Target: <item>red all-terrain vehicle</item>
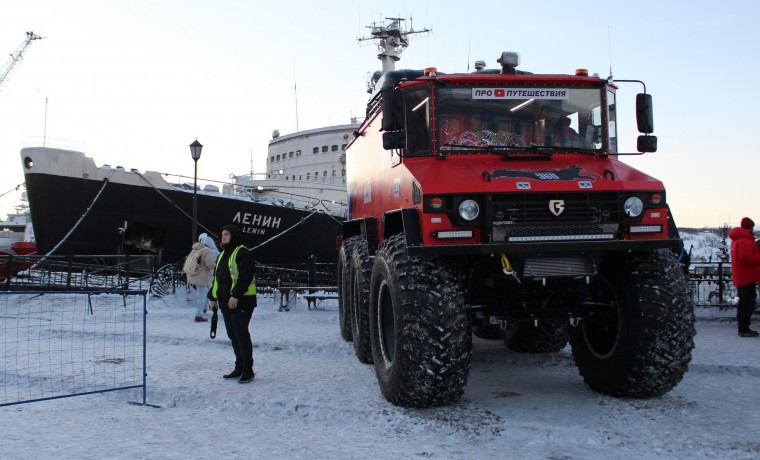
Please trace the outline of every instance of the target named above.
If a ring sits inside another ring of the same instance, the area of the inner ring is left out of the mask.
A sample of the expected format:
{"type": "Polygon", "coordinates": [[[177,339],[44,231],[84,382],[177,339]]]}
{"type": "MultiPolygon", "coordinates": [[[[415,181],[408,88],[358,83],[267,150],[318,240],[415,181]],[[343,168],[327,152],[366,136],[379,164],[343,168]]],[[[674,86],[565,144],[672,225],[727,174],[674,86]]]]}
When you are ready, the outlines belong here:
{"type": "MultiPolygon", "coordinates": [[[[519,54],[502,53],[500,69],[458,74],[403,70],[386,72],[377,83],[364,121],[347,151],[349,218],[343,225],[343,241],[339,256],[341,334],[353,342],[359,361],[374,364],[382,393],[392,403],[407,406],[436,406],[459,400],[465,390],[470,368],[472,336],[502,339],[510,349],[526,352],[557,352],[570,342],[575,362],[586,383],[597,392],[618,396],[649,397],[664,394],[677,384],[687,370],[695,335],[693,307],[687,283],[674,254],[683,246],[668,208],[664,184],[620,161],[617,138],[617,82],[578,71],[575,75],[539,75],[517,70],[519,54]]],[[[636,96],[639,152],[656,152],[650,94],[636,96]]]]}

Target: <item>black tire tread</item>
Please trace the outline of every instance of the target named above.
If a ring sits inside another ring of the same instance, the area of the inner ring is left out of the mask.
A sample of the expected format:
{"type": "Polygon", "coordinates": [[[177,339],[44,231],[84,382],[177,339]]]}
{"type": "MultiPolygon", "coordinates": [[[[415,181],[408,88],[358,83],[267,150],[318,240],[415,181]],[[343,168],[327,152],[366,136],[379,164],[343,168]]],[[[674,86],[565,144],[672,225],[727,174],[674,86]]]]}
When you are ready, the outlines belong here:
{"type": "MultiPolygon", "coordinates": [[[[386,240],[378,251],[373,264],[371,302],[376,304],[378,279],[385,274],[385,267],[390,268],[388,284],[396,288],[390,295],[395,299],[396,355],[389,368],[385,368],[384,358],[379,348],[378,327],[375,318],[371,319],[372,350],[380,387],[386,399],[397,405],[415,407],[425,407],[445,405],[459,400],[464,392],[469,375],[472,347],[471,329],[464,303],[461,283],[454,271],[447,268],[443,260],[412,257],[408,256],[403,235],[396,235],[386,240]]],[[[376,317],[376,306],[371,306],[371,313],[376,317]]]]}
{"type": "Polygon", "coordinates": [[[631,309],[629,313],[622,313],[626,319],[619,337],[623,340],[621,346],[604,364],[595,363],[584,348],[582,335],[577,327],[572,340],[574,357],[580,373],[584,380],[594,391],[615,396],[648,398],[659,396],[668,392],[680,382],[688,368],[694,346],[695,318],[692,299],[684,274],[670,251],[660,250],[648,252],[636,252],[626,259],[623,265],[615,267],[616,274],[609,277],[618,279],[614,285],[625,286],[625,292],[619,292],[618,297],[627,301],[631,309]],[[600,367],[610,367],[601,371],[600,367]]]}

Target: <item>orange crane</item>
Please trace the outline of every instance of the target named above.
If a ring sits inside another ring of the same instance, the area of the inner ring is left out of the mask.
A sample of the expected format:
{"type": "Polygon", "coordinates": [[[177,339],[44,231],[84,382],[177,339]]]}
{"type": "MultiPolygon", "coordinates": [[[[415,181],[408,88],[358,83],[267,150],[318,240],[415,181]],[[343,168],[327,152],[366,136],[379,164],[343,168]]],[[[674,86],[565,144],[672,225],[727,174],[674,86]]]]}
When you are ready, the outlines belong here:
{"type": "Polygon", "coordinates": [[[26,32],[26,38],[13,53],[11,53],[9,58],[0,70],[0,91],[3,87],[3,84],[8,80],[11,73],[17,63],[23,59],[23,54],[33,41],[45,38],[30,32],[26,32]]]}

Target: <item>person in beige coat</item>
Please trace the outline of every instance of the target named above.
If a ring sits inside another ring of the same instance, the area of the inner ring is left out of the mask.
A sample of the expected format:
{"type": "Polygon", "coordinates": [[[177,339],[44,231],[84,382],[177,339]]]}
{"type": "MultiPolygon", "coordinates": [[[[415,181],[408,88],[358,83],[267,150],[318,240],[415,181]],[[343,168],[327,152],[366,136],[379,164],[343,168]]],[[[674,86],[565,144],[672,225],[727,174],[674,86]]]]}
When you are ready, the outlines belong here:
{"type": "Polygon", "coordinates": [[[192,247],[193,251],[189,257],[198,257],[200,262],[200,270],[196,273],[192,274],[186,272],[188,284],[194,285],[196,296],[195,305],[196,303],[195,321],[200,322],[207,321],[207,318],[202,315],[206,310],[208,303],[207,295],[213,281],[213,272],[219,252],[212,238],[204,232],[199,237],[198,242],[194,243],[192,247]]]}

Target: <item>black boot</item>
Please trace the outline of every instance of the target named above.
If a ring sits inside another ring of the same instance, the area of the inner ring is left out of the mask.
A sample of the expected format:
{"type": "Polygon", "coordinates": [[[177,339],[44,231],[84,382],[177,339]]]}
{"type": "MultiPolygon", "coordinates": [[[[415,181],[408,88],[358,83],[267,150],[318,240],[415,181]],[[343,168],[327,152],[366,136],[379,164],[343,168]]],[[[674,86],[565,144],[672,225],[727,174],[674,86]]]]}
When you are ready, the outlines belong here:
{"type": "Polygon", "coordinates": [[[236,367],[233,371],[228,374],[224,375],[223,376],[224,379],[236,379],[240,377],[243,373],[242,369],[236,367]]]}
{"type": "Polygon", "coordinates": [[[254,372],[251,370],[244,370],[240,376],[239,380],[238,378],[238,383],[247,383],[251,382],[254,378],[254,372]]]}

